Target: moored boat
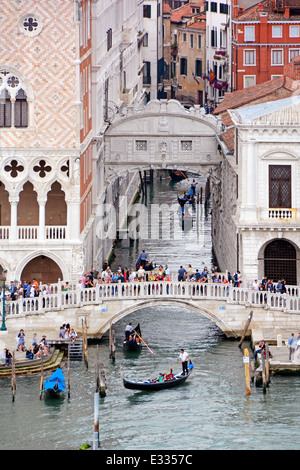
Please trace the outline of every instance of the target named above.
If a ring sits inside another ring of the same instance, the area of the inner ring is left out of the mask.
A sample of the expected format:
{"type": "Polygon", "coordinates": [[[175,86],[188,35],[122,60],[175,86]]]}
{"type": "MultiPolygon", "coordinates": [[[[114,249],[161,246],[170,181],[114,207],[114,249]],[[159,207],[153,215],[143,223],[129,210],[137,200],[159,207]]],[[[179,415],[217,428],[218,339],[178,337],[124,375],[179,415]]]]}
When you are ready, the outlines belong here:
{"type": "Polygon", "coordinates": [[[59,367],[44,383],[42,392],[43,392],[45,398],[54,398],[52,397],[58,398],[62,398],[66,395],[65,394],[67,391],[64,376],[62,371],[59,367]]]}
{"type": "Polygon", "coordinates": [[[193,369],[193,364],[190,362],[188,366],[188,371],[187,375],[182,372],[175,375],[171,378],[160,381],[158,379],[151,380],[151,379],[144,381],[135,381],[126,380],[123,376],[123,383],[125,388],[133,390],[148,391],[155,391],[172,388],[182,384],[186,381],[191,374],[193,369]]]}
{"type": "Polygon", "coordinates": [[[170,176],[173,181],[180,181],[187,178],[186,173],[184,171],[176,170],[168,170],[170,176]]]}

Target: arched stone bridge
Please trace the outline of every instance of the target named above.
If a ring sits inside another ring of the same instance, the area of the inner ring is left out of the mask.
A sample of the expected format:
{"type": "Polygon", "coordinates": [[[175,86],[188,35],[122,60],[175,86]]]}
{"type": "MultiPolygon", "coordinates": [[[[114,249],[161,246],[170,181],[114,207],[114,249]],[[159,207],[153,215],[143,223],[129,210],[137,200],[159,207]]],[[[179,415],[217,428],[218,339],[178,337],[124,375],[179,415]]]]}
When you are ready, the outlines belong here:
{"type": "Polygon", "coordinates": [[[108,330],[110,325],[138,310],[159,305],[175,305],[192,310],[209,319],[219,327],[228,338],[237,338],[242,335],[251,310],[253,310],[253,317],[251,323],[251,328],[261,329],[270,328],[291,328],[300,330],[300,302],[299,298],[300,288],[289,288],[288,293],[284,295],[267,292],[254,291],[247,288],[237,288],[230,285],[213,283],[201,284],[189,282],[163,281],[116,284],[100,284],[93,288],[83,289],[71,284],[68,292],[62,291],[60,283],[56,284],[52,294],[35,298],[21,299],[10,303],[6,315],[7,327],[40,328],[46,330],[58,330],[62,323],[68,322],[80,332],[82,327],[82,319],[86,319],[88,327],[88,336],[92,338],[100,338],[108,330]]]}

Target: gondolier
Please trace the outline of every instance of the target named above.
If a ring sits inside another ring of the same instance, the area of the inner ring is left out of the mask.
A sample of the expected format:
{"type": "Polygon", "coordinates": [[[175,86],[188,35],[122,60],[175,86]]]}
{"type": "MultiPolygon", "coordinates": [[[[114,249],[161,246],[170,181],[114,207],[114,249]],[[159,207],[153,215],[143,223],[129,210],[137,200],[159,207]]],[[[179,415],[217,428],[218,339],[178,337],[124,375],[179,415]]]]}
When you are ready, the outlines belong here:
{"type": "Polygon", "coordinates": [[[180,349],[180,356],[179,356],[181,364],[182,364],[182,371],[184,375],[187,374],[188,374],[188,363],[189,355],[188,353],[183,350],[185,349],[180,349]]]}
{"type": "Polygon", "coordinates": [[[131,323],[130,323],[126,326],[125,331],[125,336],[126,340],[129,340],[129,337],[132,332],[133,332],[133,328],[131,323]]]}

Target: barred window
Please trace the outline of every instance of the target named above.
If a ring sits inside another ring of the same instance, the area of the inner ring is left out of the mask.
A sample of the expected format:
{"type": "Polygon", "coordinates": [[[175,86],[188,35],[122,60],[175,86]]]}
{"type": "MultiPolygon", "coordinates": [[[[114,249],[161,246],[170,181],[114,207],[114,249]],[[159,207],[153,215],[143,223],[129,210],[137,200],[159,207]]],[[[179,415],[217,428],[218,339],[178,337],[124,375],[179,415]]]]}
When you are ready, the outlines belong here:
{"type": "Polygon", "coordinates": [[[269,170],[269,208],[291,208],[291,165],[270,165],[269,170]]]}

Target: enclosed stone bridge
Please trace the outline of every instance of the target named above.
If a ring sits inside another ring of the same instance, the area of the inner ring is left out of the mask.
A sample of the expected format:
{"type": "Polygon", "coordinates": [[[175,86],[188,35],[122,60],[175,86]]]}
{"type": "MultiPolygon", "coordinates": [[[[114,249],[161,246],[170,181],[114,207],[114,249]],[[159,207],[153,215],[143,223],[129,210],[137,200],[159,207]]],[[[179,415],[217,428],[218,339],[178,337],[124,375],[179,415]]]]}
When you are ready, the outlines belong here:
{"type": "Polygon", "coordinates": [[[32,329],[37,328],[47,331],[59,330],[60,325],[65,322],[69,322],[79,333],[82,329],[82,320],[86,320],[89,338],[101,338],[111,325],[136,311],[140,310],[140,322],[143,323],[143,309],[155,306],[174,305],[199,313],[199,319],[202,315],[215,323],[228,338],[238,338],[243,334],[250,312],[254,311],[250,327],[260,330],[268,328],[291,328],[300,331],[300,302],[299,298],[300,288],[296,287],[289,288],[288,293],[283,295],[267,292],[254,291],[247,288],[239,288],[226,284],[209,283],[201,284],[189,282],[163,281],[137,283],[100,284],[93,288],[83,289],[71,284],[68,292],[62,291],[60,283],[54,285],[52,294],[36,298],[20,299],[10,303],[6,315],[7,327],[32,329]]]}
{"type": "Polygon", "coordinates": [[[179,169],[206,175],[211,174],[221,162],[221,155],[218,150],[216,135],[221,132],[221,124],[217,117],[205,113],[204,109],[197,105],[187,110],[177,100],[153,100],[140,109],[128,106],[114,117],[104,135],[105,147],[105,153],[104,157],[106,182],[110,182],[124,173],[140,170],[155,169],[179,169]]]}

